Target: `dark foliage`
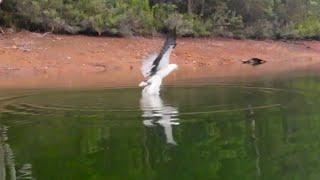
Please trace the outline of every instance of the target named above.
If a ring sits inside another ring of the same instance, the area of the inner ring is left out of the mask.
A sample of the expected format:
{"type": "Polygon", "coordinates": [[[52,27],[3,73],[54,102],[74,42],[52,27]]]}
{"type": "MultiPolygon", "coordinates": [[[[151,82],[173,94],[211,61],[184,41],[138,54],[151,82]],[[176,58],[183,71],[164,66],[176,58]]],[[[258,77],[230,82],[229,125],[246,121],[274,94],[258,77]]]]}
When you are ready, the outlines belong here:
{"type": "Polygon", "coordinates": [[[102,35],[117,35],[121,36],[136,35],[153,35],[156,33],[162,33],[169,29],[176,27],[178,35],[183,36],[216,36],[246,38],[320,38],[320,0],[205,0],[97,0],[81,0],[77,1],[71,0],[6,0],[1,4],[0,17],[0,24],[4,26],[35,31],[47,31],[59,33],[66,33],[75,34],[80,33],[102,35]]]}

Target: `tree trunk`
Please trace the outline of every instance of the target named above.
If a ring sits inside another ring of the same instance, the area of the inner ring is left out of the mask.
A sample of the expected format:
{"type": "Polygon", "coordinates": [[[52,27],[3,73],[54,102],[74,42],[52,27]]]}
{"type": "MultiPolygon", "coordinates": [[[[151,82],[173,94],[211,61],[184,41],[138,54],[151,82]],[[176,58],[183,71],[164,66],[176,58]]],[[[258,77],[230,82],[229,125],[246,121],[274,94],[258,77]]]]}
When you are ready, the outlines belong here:
{"type": "Polygon", "coordinates": [[[205,0],[202,0],[201,5],[201,10],[200,15],[203,16],[204,14],[205,4],[205,0]]]}
{"type": "Polygon", "coordinates": [[[311,0],[305,0],[305,11],[304,18],[305,20],[308,16],[309,8],[310,2],[309,1],[311,0]]]}
{"type": "Polygon", "coordinates": [[[191,15],[193,14],[193,0],[188,0],[188,14],[191,15]]]}

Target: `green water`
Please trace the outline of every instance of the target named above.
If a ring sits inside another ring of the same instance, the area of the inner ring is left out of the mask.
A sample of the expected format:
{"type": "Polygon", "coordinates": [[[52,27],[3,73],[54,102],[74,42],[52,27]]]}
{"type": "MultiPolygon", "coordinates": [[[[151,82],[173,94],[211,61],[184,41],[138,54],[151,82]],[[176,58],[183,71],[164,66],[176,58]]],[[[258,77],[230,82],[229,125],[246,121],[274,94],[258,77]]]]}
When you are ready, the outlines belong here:
{"type": "Polygon", "coordinates": [[[5,91],[0,94],[1,103],[0,126],[0,179],[74,180],[121,179],[173,180],[238,179],[320,179],[320,78],[314,75],[305,75],[296,77],[281,78],[281,80],[269,79],[243,83],[217,83],[179,87],[164,87],[161,97],[141,97],[140,89],[124,89],[73,91],[5,91]]]}

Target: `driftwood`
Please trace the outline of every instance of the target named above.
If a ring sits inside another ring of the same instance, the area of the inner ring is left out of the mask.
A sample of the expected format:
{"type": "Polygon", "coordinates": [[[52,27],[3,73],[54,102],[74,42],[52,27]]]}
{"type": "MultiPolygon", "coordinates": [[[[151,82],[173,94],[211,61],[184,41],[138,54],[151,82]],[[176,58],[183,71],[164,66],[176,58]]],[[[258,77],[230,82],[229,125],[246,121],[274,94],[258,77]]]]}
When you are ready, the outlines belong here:
{"type": "Polygon", "coordinates": [[[52,32],[47,32],[43,34],[42,33],[41,37],[44,37],[50,34],[52,34],[52,32]]]}

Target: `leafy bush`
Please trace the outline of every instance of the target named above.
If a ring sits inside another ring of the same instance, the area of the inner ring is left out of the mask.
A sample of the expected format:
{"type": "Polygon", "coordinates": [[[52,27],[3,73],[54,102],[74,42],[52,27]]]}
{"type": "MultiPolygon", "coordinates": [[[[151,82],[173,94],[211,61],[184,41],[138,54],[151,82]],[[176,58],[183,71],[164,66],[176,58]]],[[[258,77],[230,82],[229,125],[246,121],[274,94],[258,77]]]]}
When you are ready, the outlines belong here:
{"type": "Polygon", "coordinates": [[[144,35],[153,33],[155,30],[154,25],[154,21],[152,8],[149,7],[149,4],[147,0],[141,1],[136,0],[128,3],[119,2],[118,1],[114,7],[111,7],[111,11],[108,15],[107,28],[111,28],[113,32],[117,32],[121,35],[135,35],[139,34],[144,35]]]}
{"type": "Polygon", "coordinates": [[[265,0],[261,1],[257,0],[203,0],[199,1],[193,0],[184,1],[180,0],[173,0],[165,4],[163,0],[50,0],[6,0],[1,4],[0,15],[0,26],[23,28],[35,31],[49,31],[59,33],[69,33],[73,34],[80,33],[103,35],[129,36],[134,35],[152,35],[156,33],[162,33],[169,29],[176,27],[180,36],[212,36],[235,37],[266,38],[319,38],[320,30],[320,0],[295,0],[291,1],[269,0],[265,0]]]}
{"type": "Polygon", "coordinates": [[[234,11],[229,10],[225,3],[220,3],[215,9],[215,13],[211,16],[212,30],[213,34],[225,37],[230,37],[239,36],[242,34],[238,31],[244,27],[244,26],[242,17],[237,15],[234,11]]]}
{"type": "Polygon", "coordinates": [[[274,35],[272,23],[264,19],[262,19],[257,22],[253,24],[252,25],[247,27],[245,33],[247,37],[254,38],[262,39],[266,38],[270,38],[274,37],[274,35]]]}
{"type": "Polygon", "coordinates": [[[39,29],[44,31],[61,32],[65,32],[74,34],[83,31],[89,30],[94,31],[99,33],[103,27],[104,23],[105,15],[104,11],[107,9],[104,0],[94,0],[90,1],[86,0],[82,0],[75,2],[71,0],[56,0],[52,1],[46,0],[15,0],[16,10],[17,11],[16,16],[19,20],[19,24],[18,24],[30,29],[39,29]]]}
{"type": "Polygon", "coordinates": [[[313,38],[315,38],[320,39],[320,21],[319,17],[317,17],[313,16],[315,17],[310,17],[304,21],[296,25],[296,30],[297,30],[300,37],[313,38]]]}

